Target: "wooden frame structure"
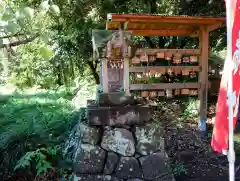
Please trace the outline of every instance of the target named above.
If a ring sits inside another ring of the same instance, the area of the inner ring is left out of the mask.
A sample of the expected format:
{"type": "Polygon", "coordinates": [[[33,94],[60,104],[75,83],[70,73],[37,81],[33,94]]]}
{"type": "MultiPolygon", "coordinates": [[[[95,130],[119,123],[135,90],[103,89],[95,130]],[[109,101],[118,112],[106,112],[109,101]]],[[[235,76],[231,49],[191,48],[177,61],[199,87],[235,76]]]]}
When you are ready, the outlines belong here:
{"type": "MultiPolygon", "coordinates": [[[[130,14],[108,14],[107,18],[106,27],[107,30],[126,30],[131,31],[133,35],[138,36],[184,36],[199,37],[199,49],[147,49],[146,51],[147,55],[152,55],[157,53],[155,52],[164,52],[179,53],[195,55],[200,55],[200,62],[198,66],[189,66],[187,67],[199,72],[200,72],[200,81],[197,83],[180,83],[142,84],[129,84],[129,72],[144,72],[146,68],[142,67],[129,67],[129,59],[124,57],[123,80],[124,89],[127,93],[131,90],[135,90],[168,89],[166,88],[173,89],[195,88],[199,90],[201,131],[206,131],[207,109],[207,101],[208,79],[208,67],[209,45],[209,32],[214,30],[225,24],[225,18],[201,17],[175,16],[142,15],[130,14]]],[[[108,92],[108,81],[107,60],[103,58],[102,62],[103,84],[103,88],[104,92],[108,92]]],[[[180,69],[185,68],[181,66],[174,66],[175,69],[179,68],[180,69]]],[[[167,66],[164,68],[168,68],[172,66],[167,66]]],[[[138,50],[135,54],[139,54],[138,50]]],[[[149,68],[153,69],[156,67],[151,67],[149,68]]]]}

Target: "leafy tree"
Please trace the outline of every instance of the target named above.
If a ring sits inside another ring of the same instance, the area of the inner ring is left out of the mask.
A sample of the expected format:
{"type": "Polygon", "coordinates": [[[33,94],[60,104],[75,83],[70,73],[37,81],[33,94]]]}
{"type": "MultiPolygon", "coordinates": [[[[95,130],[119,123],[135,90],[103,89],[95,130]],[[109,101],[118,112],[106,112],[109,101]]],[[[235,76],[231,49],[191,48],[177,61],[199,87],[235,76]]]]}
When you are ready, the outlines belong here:
{"type": "MultiPolygon", "coordinates": [[[[55,78],[55,84],[69,84],[75,78],[82,75],[86,68],[91,70],[91,74],[94,78],[96,83],[99,83],[98,67],[98,63],[93,60],[92,56],[91,33],[91,29],[104,29],[106,17],[107,13],[147,13],[173,15],[204,16],[223,16],[225,11],[224,0],[219,1],[211,0],[203,0],[199,1],[187,0],[133,0],[129,1],[125,0],[103,0],[99,1],[93,0],[77,1],[61,0],[52,0],[39,2],[35,0],[30,0],[10,1],[4,0],[1,4],[1,8],[4,12],[1,16],[1,27],[2,40],[8,40],[8,43],[2,43],[0,47],[5,47],[14,55],[13,47],[22,44],[43,42],[40,53],[44,58],[51,57],[51,65],[54,70],[51,75],[55,78]],[[53,55],[48,49],[54,49],[53,55]],[[6,20],[8,24],[4,23],[6,20]]],[[[198,44],[197,40],[186,37],[144,37],[146,42],[152,47],[156,47],[157,44],[160,47],[178,47],[182,48],[195,46],[198,44]]],[[[215,50],[220,50],[224,48],[226,44],[226,31],[224,26],[210,34],[210,45],[215,50]]],[[[29,49],[21,47],[19,51],[29,54],[29,49]]],[[[33,78],[32,82],[35,82],[33,78]]]]}
{"type": "MultiPolygon", "coordinates": [[[[30,7],[25,1],[5,1],[0,1],[0,9],[2,10],[0,16],[0,49],[4,50],[5,49],[7,53],[7,57],[11,63],[10,63],[13,75],[21,75],[16,80],[21,80],[19,83],[28,77],[29,72],[23,72],[28,70],[23,68],[24,66],[29,69],[31,68],[30,66],[36,63],[36,59],[41,64],[43,59],[48,59],[53,57],[52,46],[53,44],[49,43],[50,38],[52,33],[50,29],[55,23],[53,18],[56,16],[59,16],[60,11],[58,6],[49,1],[45,1],[35,6],[29,3],[30,7]],[[22,67],[17,67],[20,63],[22,67]],[[34,57],[31,55],[35,54],[34,57]]],[[[3,57],[0,59],[3,66],[7,63],[2,61],[5,59],[3,57]]],[[[36,80],[32,79],[30,81],[34,82],[36,80]]],[[[37,70],[41,72],[41,69],[37,70]]]]}

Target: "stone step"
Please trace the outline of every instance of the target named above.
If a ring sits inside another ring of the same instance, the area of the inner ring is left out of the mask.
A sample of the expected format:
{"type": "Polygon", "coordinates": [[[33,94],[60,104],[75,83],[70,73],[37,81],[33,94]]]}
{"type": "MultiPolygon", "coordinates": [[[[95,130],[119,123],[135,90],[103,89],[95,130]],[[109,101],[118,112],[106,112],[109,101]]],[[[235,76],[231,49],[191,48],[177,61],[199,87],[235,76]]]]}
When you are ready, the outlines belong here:
{"type": "Polygon", "coordinates": [[[124,92],[113,92],[109,93],[100,93],[99,95],[99,99],[98,101],[100,106],[120,106],[129,105],[133,105],[135,101],[134,100],[134,96],[125,94],[124,92]]]}
{"type": "Polygon", "coordinates": [[[136,125],[140,125],[150,120],[152,115],[152,109],[147,105],[136,105],[134,106],[115,106],[111,107],[103,106],[88,106],[87,111],[87,116],[89,125],[93,125],[98,126],[102,125],[103,126],[119,126],[136,125]]]}

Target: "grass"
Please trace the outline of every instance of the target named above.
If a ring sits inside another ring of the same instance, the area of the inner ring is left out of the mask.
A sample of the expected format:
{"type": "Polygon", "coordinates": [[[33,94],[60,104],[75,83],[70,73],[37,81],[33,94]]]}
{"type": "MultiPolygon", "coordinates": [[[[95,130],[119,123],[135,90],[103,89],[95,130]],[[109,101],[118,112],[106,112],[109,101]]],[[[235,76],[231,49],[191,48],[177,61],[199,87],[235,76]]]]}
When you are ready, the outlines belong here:
{"type": "MultiPolygon", "coordinates": [[[[34,151],[40,148],[45,148],[57,146],[61,146],[67,138],[72,127],[78,122],[79,112],[74,105],[73,100],[74,95],[70,92],[75,92],[72,90],[61,89],[57,91],[51,90],[32,90],[34,89],[22,91],[18,90],[9,94],[0,95],[0,169],[0,180],[4,180],[6,176],[12,175],[15,166],[20,158],[28,152],[34,151]]],[[[81,96],[83,100],[83,94],[79,93],[76,95],[81,96]]],[[[79,92],[86,88],[81,87],[79,92]]],[[[74,101],[79,100],[78,96],[74,101]]],[[[83,103],[79,104],[83,106],[83,103]]]]}

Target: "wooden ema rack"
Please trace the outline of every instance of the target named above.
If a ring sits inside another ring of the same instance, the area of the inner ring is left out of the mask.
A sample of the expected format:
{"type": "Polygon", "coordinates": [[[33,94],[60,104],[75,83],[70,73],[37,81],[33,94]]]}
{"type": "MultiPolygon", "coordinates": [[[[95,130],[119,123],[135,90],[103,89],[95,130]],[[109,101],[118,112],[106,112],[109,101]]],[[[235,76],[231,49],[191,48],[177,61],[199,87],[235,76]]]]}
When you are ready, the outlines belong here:
{"type": "MultiPolygon", "coordinates": [[[[199,64],[196,66],[149,66],[143,67],[131,66],[131,62],[130,57],[128,57],[123,54],[121,58],[122,62],[122,72],[118,73],[122,80],[118,76],[118,80],[126,92],[130,92],[132,90],[138,90],[142,91],[149,90],[172,89],[179,89],[194,88],[198,89],[199,95],[201,130],[206,131],[207,107],[208,74],[209,39],[209,32],[214,30],[225,24],[225,18],[203,17],[173,16],[142,15],[126,14],[108,14],[106,25],[107,30],[119,30],[122,44],[121,45],[124,51],[129,47],[124,40],[123,31],[131,31],[132,35],[139,36],[182,36],[199,37],[199,49],[144,49],[147,56],[155,55],[158,52],[169,53],[179,53],[185,55],[199,55],[199,64]],[[131,73],[144,72],[150,70],[159,69],[160,67],[166,69],[170,68],[175,69],[190,69],[199,73],[199,81],[192,83],[162,83],[140,84],[130,84],[129,78],[131,73]]],[[[109,75],[107,63],[111,58],[107,57],[101,59],[102,65],[101,71],[102,73],[102,84],[104,92],[109,92],[109,75]]],[[[142,50],[137,50],[135,54],[140,55],[142,50]]]]}

